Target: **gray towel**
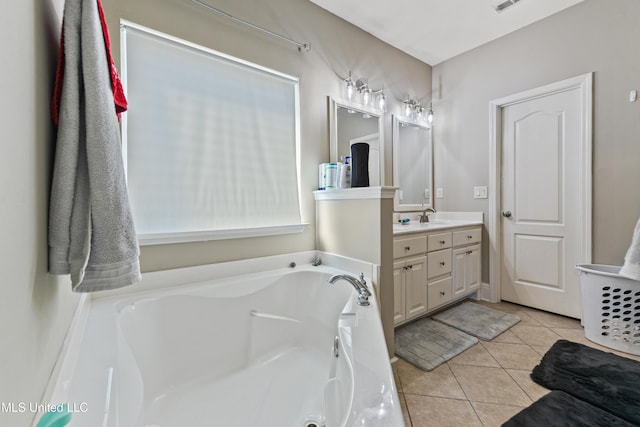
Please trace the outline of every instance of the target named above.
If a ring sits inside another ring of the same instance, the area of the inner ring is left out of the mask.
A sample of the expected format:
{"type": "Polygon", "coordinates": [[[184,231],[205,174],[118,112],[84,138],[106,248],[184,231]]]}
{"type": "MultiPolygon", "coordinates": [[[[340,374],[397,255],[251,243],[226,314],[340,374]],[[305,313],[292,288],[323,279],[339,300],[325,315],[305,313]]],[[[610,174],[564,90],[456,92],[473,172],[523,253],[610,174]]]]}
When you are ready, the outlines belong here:
{"type": "Polygon", "coordinates": [[[141,278],[139,268],[139,251],[127,194],[118,121],[115,110],[103,34],[96,0],[66,0],[64,11],[64,38],[65,62],[51,195],[49,223],[49,271],[53,274],[70,274],[74,292],[86,292],[113,289],[139,282],[141,278]]]}
{"type": "Polygon", "coordinates": [[[624,264],[619,273],[620,275],[636,281],[640,281],[640,218],[635,227],[631,244],[625,256],[624,264]]]}

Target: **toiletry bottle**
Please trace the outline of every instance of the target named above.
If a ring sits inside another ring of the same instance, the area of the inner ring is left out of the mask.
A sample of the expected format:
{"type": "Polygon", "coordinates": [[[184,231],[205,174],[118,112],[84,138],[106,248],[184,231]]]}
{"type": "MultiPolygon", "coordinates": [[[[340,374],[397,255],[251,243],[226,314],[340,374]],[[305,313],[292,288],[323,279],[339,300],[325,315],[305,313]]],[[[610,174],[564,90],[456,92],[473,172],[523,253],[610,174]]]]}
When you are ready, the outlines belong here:
{"type": "Polygon", "coordinates": [[[318,180],[319,178],[319,182],[318,184],[319,190],[324,190],[326,189],[325,168],[326,163],[323,163],[319,164],[319,175],[318,180]]]}
{"type": "Polygon", "coordinates": [[[327,163],[324,170],[325,172],[325,182],[327,190],[332,189],[336,189],[338,182],[338,163],[327,163]]]}
{"type": "Polygon", "coordinates": [[[343,162],[340,166],[339,172],[338,187],[342,189],[349,188],[351,187],[351,166],[350,162],[351,156],[344,156],[343,162]]]}
{"type": "Polygon", "coordinates": [[[352,169],[352,176],[351,187],[368,187],[370,183],[369,180],[369,143],[355,143],[351,145],[351,151],[353,164],[352,169]]]}

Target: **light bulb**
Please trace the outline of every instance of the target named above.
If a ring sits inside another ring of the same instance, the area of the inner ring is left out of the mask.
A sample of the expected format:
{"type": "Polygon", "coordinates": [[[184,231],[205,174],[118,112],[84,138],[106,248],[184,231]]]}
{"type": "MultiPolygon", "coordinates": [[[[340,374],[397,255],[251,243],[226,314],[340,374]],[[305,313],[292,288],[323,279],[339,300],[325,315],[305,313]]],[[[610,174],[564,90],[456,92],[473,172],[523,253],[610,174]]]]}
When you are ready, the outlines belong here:
{"type": "Polygon", "coordinates": [[[353,82],[349,79],[347,80],[346,81],[346,94],[347,100],[352,101],[354,92],[354,86],[353,82]]]}
{"type": "Polygon", "coordinates": [[[368,106],[370,101],[371,95],[371,90],[368,88],[363,89],[362,100],[363,105],[368,106]]]}
{"type": "Polygon", "coordinates": [[[430,109],[427,115],[427,120],[429,124],[432,124],[434,118],[434,114],[432,109],[430,109]]]}
{"type": "Polygon", "coordinates": [[[386,98],[383,91],[379,96],[378,102],[379,106],[379,109],[384,111],[385,110],[386,98]]]}
{"type": "Polygon", "coordinates": [[[405,101],[405,111],[404,113],[405,117],[410,118],[412,109],[411,106],[411,104],[407,101],[405,101]]]}

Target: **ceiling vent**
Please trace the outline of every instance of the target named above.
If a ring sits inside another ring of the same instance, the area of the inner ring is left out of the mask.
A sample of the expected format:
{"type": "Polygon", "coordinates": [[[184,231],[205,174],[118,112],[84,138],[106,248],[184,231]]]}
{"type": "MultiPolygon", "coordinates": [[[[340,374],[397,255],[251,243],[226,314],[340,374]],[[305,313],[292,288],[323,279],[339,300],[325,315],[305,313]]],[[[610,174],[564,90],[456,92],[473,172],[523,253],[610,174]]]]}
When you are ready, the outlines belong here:
{"type": "Polygon", "coordinates": [[[499,13],[514,5],[520,1],[522,0],[500,0],[494,4],[493,8],[494,7],[495,11],[499,13]]]}

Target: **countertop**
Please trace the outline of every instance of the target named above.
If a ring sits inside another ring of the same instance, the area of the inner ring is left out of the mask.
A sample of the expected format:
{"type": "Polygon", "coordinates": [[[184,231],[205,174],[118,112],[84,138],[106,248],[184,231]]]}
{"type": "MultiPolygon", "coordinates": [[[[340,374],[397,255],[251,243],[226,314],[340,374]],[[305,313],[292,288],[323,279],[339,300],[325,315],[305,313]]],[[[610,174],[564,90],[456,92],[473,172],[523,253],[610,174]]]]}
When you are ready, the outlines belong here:
{"type": "MultiPolygon", "coordinates": [[[[407,224],[393,223],[393,235],[400,235],[450,229],[462,227],[479,226],[483,225],[483,212],[438,212],[430,216],[430,221],[425,223],[421,223],[417,220],[413,219],[407,224]]],[[[412,215],[405,215],[403,216],[411,218],[412,215]]]]}

